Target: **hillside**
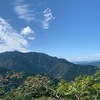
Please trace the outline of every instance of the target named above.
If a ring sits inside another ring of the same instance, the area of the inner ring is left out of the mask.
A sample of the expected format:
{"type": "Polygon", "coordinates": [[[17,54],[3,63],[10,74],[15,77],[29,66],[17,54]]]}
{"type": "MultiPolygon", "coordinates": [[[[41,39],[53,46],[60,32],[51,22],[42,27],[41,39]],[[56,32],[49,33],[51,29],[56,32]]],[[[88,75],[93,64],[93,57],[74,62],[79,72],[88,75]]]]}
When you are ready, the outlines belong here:
{"type": "Polygon", "coordinates": [[[33,52],[25,53],[23,53],[15,51],[16,52],[10,52],[0,53],[0,66],[2,67],[6,67],[6,68],[20,72],[30,73],[39,74],[46,74],[52,77],[58,78],[62,78],[68,80],[73,80],[76,76],[84,74],[88,74],[86,75],[93,74],[97,69],[97,67],[89,65],[88,66],[86,65],[80,65],[74,64],[64,59],[58,59],[57,57],[53,57],[46,54],[33,52]]]}

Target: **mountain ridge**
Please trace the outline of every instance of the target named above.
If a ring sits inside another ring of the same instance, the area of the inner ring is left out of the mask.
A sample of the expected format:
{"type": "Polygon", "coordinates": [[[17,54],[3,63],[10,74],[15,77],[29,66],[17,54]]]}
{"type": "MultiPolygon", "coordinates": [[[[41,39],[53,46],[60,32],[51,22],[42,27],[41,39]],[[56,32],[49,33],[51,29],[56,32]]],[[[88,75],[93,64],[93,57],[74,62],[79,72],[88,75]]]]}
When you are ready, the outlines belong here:
{"type": "Polygon", "coordinates": [[[52,76],[52,77],[61,78],[68,80],[73,80],[74,78],[75,77],[79,75],[87,74],[89,75],[94,73],[97,69],[97,67],[88,65],[89,66],[85,65],[80,65],[74,64],[70,62],[65,59],[61,58],[53,57],[46,54],[42,53],[33,52],[23,53],[16,51],[12,52],[8,52],[0,53],[0,65],[1,67],[5,67],[11,70],[19,71],[20,72],[22,71],[26,73],[42,74],[46,74],[52,76]]]}

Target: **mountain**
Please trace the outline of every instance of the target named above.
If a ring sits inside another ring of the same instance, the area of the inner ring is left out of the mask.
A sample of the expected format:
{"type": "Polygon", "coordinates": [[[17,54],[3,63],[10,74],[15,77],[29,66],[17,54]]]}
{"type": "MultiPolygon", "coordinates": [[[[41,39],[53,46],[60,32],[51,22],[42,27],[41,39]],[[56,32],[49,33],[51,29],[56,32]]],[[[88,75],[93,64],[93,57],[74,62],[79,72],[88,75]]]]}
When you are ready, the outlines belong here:
{"type": "Polygon", "coordinates": [[[6,68],[2,67],[0,67],[0,75],[3,76],[4,76],[8,73],[12,73],[12,71],[6,68]]]}
{"type": "Polygon", "coordinates": [[[39,74],[46,74],[52,77],[58,78],[62,78],[68,80],[73,80],[76,76],[85,74],[89,75],[94,73],[97,69],[97,67],[89,65],[80,65],[74,64],[64,59],[60,59],[56,57],[53,57],[43,53],[31,52],[27,53],[23,53],[15,51],[13,52],[8,52],[0,53],[0,66],[3,67],[20,72],[30,73],[39,74]]]}
{"type": "Polygon", "coordinates": [[[78,62],[73,62],[74,64],[83,65],[90,65],[88,64],[92,63],[92,61],[76,61],[78,62]]]}
{"type": "Polygon", "coordinates": [[[100,66],[100,61],[97,61],[89,63],[89,65],[98,66],[100,66]]]}
{"type": "Polygon", "coordinates": [[[100,66],[100,60],[96,60],[94,61],[85,61],[73,62],[73,63],[81,65],[91,65],[96,66],[100,66]]]}

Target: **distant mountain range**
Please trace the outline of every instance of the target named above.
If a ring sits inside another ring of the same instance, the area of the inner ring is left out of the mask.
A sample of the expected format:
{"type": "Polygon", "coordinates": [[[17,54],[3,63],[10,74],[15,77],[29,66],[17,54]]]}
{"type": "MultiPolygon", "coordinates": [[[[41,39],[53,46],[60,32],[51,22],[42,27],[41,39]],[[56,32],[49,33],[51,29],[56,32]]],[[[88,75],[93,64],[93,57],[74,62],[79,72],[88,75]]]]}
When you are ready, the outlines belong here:
{"type": "Polygon", "coordinates": [[[73,62],[73,63],[81,65],[91,65],[96,66],[100,66],[100,60],[96,60],[94,61],[85,61],[73,62]]]}
{"type": "Polygon", "coordinates": [[[26,73],[41,74],[46,74],[52,77],[58,78],[62,78],[67,80],[70,81],[68,80],[73,80],[76,76],[85,74],[89,75],[94,73],[97,69],[97,67],[96,66],[88,65],[80,65],[74,64],[64,59],[60,59],[56,57],[53,57],[43,53],[31,52],[27,53],[23,53],[15,51],[16,52],[8,52],[0,53],[0,67],[4,67],[10,69],[10,70],[14,70],[20,72],[21,72],[21,71],[26,73]]]}

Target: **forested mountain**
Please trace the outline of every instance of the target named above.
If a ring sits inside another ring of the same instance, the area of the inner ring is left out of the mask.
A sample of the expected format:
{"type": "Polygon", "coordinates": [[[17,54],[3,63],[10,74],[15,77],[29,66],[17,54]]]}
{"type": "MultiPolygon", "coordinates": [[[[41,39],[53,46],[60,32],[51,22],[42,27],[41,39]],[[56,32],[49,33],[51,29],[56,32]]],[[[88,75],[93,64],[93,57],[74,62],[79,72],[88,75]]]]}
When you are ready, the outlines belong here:
{"type": "Polygon", "coordinates": [[[93,74],[97,69],[97,67],[88,65],[89,66],[85,65],[80,65],[74,64],[64,59],[60,59],[56,57],[52,57],[46,54],[33,52],[25,53],[23,53],[15,51],[16,52],[8,52],[0,53],[0,66],[3,67],[13,70],[20,72],[30,73],[37,74],[46,74],[52,77],[58,78],[62,78],[68,80],[73,80],[76,76],[84,74],[88,74],[86,75],[93,74]]]}
{"type": "Polygon", "coordinates": [[[97,72],[96,73],[97,67],[93,66],[81,65],[74,64],[64,59],[60,59],[56,57],[52,57],[48,55],[41,53],[32,52],[28,53],[14,52],[6,52],[0,54],[0,100],[99,100],[100,98],[100,72],[99,67],[97,72]]]}
{"type": "Polygon", "coordinates": [[[89,63],[89,65],[98,66],[100,66],[100,61],[97,61],[89,63]]]}

